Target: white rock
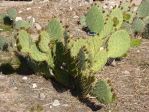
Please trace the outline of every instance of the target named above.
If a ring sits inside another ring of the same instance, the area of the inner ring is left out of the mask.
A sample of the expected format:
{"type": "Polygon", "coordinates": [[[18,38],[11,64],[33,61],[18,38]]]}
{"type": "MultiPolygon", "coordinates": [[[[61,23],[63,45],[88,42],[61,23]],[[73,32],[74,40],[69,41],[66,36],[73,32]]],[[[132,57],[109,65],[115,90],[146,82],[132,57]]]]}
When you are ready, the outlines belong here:
{"type": "Polygon", "coordinates": [[[32,86],[32,88],[37,88],[37,84],[35,83],[33,83],[32,86]]]}
{"type": "Polygon", "coordinates": [[[121,73],[124,73],[125,75],[129,75],[130,73],[130,72],[126,70],[121,73]]]}
{"type": "Polygon", "coordinates": [[[23,20],[22,17],[16,17],[15,21],[23,20]]]}
{"type": "Polygon", "coordinates": [[[53,100],[55,101],[51,104],[54,106],[59,106],[60,104],[61,103],[57,100],[53,100]]]}
{"type": "Polygon", "coordinates": [[[25,80],[29,79],[25,76],[21,79],[25,80]]]}
{"type": "Polygon", "coordinates": [[[17,13],[22,13],[24,11],[20,11],[17,13]]]}
{"type": "Polygon", "coordinates": [[[28,10],[28,11],[32,9],[30,8],[25,9],[28,10]]]}
{"type": "Polygon", "coordinates": [[[137,50],[137,53],[140,53],[140,50],[137,50]]]}
{"type": "Polygon", "coordinates": [[[31,23],[35,23],[35,18],[31,16],[28,16],[27,19],[31,21],[33,22],[31,23]]]}
{"type": "Polygon", "coordinates": [[[39,32],[42,28],[41,25],[37,23],[35,23],[35,27],[39,32]]]}

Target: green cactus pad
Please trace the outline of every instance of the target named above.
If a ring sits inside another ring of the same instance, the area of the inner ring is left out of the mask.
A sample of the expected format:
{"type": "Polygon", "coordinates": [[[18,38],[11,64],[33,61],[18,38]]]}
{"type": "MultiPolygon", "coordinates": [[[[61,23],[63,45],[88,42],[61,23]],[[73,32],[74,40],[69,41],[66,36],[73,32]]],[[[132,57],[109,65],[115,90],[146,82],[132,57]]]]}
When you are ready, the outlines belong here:
{"type": "Polygon", "coordinates": [[[46,61],[48,57],[47,56],[46,54],[39,51],[35,43],[32,43],[30,49],[29,54],[31,57],[33,59],[38,62],[45,61],[46,61]]]}
{"type": "Polygon", "coordinates": [[[91,70],[94,74],[95,73],[102,69],[103,67],[107,62],[108,57],[107,56],[107,51],[105,50],[101,50],[99,51],[94,55],[96,56],[92,58],[92,62],[90,63],[92,63],[91,70]]]}
{"type": "Polygon", "coordinates": [[[15,8],[12,8],[8,9],[7,13],[9,17],[13,20],[15,20],[16,16],[17,16],[17,12],[15,8]]]}
{"type": "Polygon", "coordinates": [[[30,51],[31,43],[32,41],[30,35],[27,33],[28,32],[24,30],[20,30],[17,37],[18,39],[18,47],[20,51],[21,49],[21,52],[26,53],[28,53],[30,51]]]}
{"type": "Polygon", "coordinates": [[[114,8],[116,9],[113,9],[110,15],[111,20],[114,22],[114,26],[118,29],[120,28],[123,22],[123,15],[122,11],[118,8],[114,8]]]}
{"type": "Polygon", "coordinates": [[[112,32],[113,28],[113,21],[109,20],[108,20],[104,26],[103,30],[101,32],[100,36],[98,37],[103,38],[104,38],[110,34],[112,32]]]}
{"type": "Polygon", "coordinates": [[[19,20],[15,22],[15,27],[14,25],[15,29],[23,29],[21,28],[25,29],[29,29],[30,27],[30,23],[24,20],[19,20]]]}
{"type": "Polygon", "coordinates": [[[130,38],[128,32],[124,30],[120,30],[112,34],[108,42],[108,57],[113,58],[120,57],[124,55],[128,50],[130,47],[130,38]]]}
{"type": "Polygon", "coordinates": [[[135,18],[132,24],[133,31],[136,32],[141,32],[139,33],[143,32],[144,28],[145,28],[145,24],[144,24],[143,20],[139,19],[140,18],[135,18]]]}
{"type": "Polygon", "coordinates": [[[49,23],[47,29],[48,32],[51,38],[53,38],[55,40],[59,40],[63,37],[64,31],[64,30],[59,20],[57,19],[52,19],[49,23]]]}
{"type": "Polygon", "coordinates": [[[86,24],[90,30],[91,32],[100,33],[102,30],[104,26],[104,21],[101,7],[99,7],[95,5],[93,6],[92,6],[90,10],[88,12],[86,16],[86,24]]]}
{"type": "Polygon", "coordinates": [[[49,35],[46,31],[42,31],[40,34],[40,39],[38,45],[41,51],[47,53],[49,52],[49,47],[50,39],[49,35]]]}
{"type": "Polygon", "coordinates": [[[98,80],[93,89],[91,93],[91,95],[95,96],[99,102],[106,104],[113,102],[114,98],[114,96],[112,92],[111,88],[107,82],[107,81],[102,80],[98,80]]]}
{"type": "Polygon", "coordinates": [[[132,25],[126,22],[125,21],[122,25],[122,28],[126,30],[130,35],[134,33],[133,28],[132,30],[132,25]]]}
{"type": "Polygon", "coordinates": [[[139,17],[144,17],[149,16],[149,0],[142,0],[142,1],[138,8],[137,13],[139,17]]]}

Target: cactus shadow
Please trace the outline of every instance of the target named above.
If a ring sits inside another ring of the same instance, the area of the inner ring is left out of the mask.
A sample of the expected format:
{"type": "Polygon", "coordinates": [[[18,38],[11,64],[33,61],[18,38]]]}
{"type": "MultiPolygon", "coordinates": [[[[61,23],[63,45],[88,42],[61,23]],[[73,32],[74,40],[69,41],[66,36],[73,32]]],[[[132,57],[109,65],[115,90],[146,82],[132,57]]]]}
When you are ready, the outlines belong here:
{"type": "Polygon", "coordinates": [[[83,103],[93,111],[97,111],[101,109],[102,109],[103,106],[98,104],[97,104],[89,99],[87,98],[82,98],[84,99],[80,98],[79,97],[79,101],[83,103]]]}
{"type": "Polygon", "coordinates": [[[77,97],[80,102],[84,104],[88,107],[93,111],[98,111],[102,109],[103,107],[103,106],[99,104],[98,105],[96,101],[92,101],[92,100],[86,97],[87,98],[79,96],[78,93],[78,91],[77,93],[75,89],[71,89],[70,91],[72,95],[72,96],[77,97]]]}
{"type": "Polygon", "coordinates": [[[50,78],[50,81],[55,90],[59,93],[62,93],[69,90],[69,88],[64,86],[58,82],[53,78],[50,78]]]}

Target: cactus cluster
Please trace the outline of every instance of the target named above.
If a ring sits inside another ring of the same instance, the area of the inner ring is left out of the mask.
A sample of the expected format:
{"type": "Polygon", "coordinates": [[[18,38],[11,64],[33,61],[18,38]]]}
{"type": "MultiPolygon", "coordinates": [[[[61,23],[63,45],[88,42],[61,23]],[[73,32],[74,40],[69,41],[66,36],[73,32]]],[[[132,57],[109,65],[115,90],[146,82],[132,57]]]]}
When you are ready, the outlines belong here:
{"type": "MultiPolygon", "coordinates": [[[[46,77],[50,77],[55,78],[56,81],[68,87],[75,89],[79,95],[85,97],[89,95],[97,98],[97,100],[105,104],[110,103],[116,98],[111,87],[108,81],[100,79],[96,79],[95,74],[103,68],[107,62],[108,59],[113,58],[118,58],[122,57],[126,54],[130,47],[139,43],[139,41],[130,38],[130,29],[135,28],[131,32],[143,30],[145,25],[144,21],[142,23],[142,19],[138,18],[134,19],[135,13],[134,15],[131,6],[130,8],[130,3],[120,3],[120,6],[116,6],[109,12],[104,13],[104,11],[101,6],[93,5],[89,10],[86,15],[82,17],[80,23],[88,27],[89,31],[95,35],[91,36],[88,36],[88,38],[70,38],[58,19],[55,18],[50,21],[44,30],[39,32],[39,37],[37,41],[33,41],[32,35],[28,31],[31,24],[29,22],[21,20],[22,21],[14,21],[16,14],[14,9],[9,10],[6,15],[9,16],[10,20],[13,20],[13,28],[18,29],[18,33],[16,36],[17,49],[16,53],[24,57],[29,65],[35,72],[39,72],[46,77]]],[[[4,42],[0,41],[0,47],[2,50],[4,42]]],[[[0,22],[6,16],[0,16],[0,22]]],[[[137,10],[140,12],[145,9],[140,9],[137,10]]],[[[13,53],[13,57],[16,57],[17,55],[13,53]]],[[[148,17],[144,20],[148,21],[148,17]]],[[[10,58],[10,62],[13,60],[10,58]]],[[[16,60],[19,58],[15,58],[16,60]]],[[[3,61],[6,62],[6,60],[3,61]]]]}

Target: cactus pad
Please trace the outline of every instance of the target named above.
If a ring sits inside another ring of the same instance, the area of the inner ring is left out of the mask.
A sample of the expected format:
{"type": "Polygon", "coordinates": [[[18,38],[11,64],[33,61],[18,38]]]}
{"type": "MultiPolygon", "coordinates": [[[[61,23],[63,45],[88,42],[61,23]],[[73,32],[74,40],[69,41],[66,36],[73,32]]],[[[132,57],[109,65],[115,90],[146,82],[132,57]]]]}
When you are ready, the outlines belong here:
{"type": "Polygon", "coordinates": [[[107,82],[107,81],[102,80],[98,80],[93,89],[91,93],[92,95],[96,97],[99,102],[106,104],[111,103],[114,99],[114,98],[111,88],[107,82]]]}
{"type": "Polygon", "coordinates": [[[90,10],[88,12],[86,16],[86,24],[91,32],[100,33],[104,26],[104,21],[101,7],[99,7],[95,5],[93,6],[92,6],[90,10]]]}
{"type": "Polygon", "coordinates": [[[120,57],[124,55],[128,50],[130,47],[130,38],[128,32],[124,30],[120,30],[112,34],[109,40],[108,45],[108,57],[113,58],[120,57]]]}
{"type": "Polygon", "coordinates": [[[149,0],[142,0],[142,1],[139,7],[138,8],[137,13],[139,17],[144,17],[149,16],[149,0]]]}
{"type": "Polygon", "coordinates": [[[17,16],[17,12],[15,8],[12,8],[8,9],[7,13],[10,18],[10,19],[15,20],[16,16],[17,16]]]}
{"type": "Polygon", "coordinates": [[[48,32],[51,38],[53,38],[55,40],[59,40],[63,37],[64,31],[64,30],[59,20],[57,19],[52,19],[49,23],[47,29],[48,32]]]}

